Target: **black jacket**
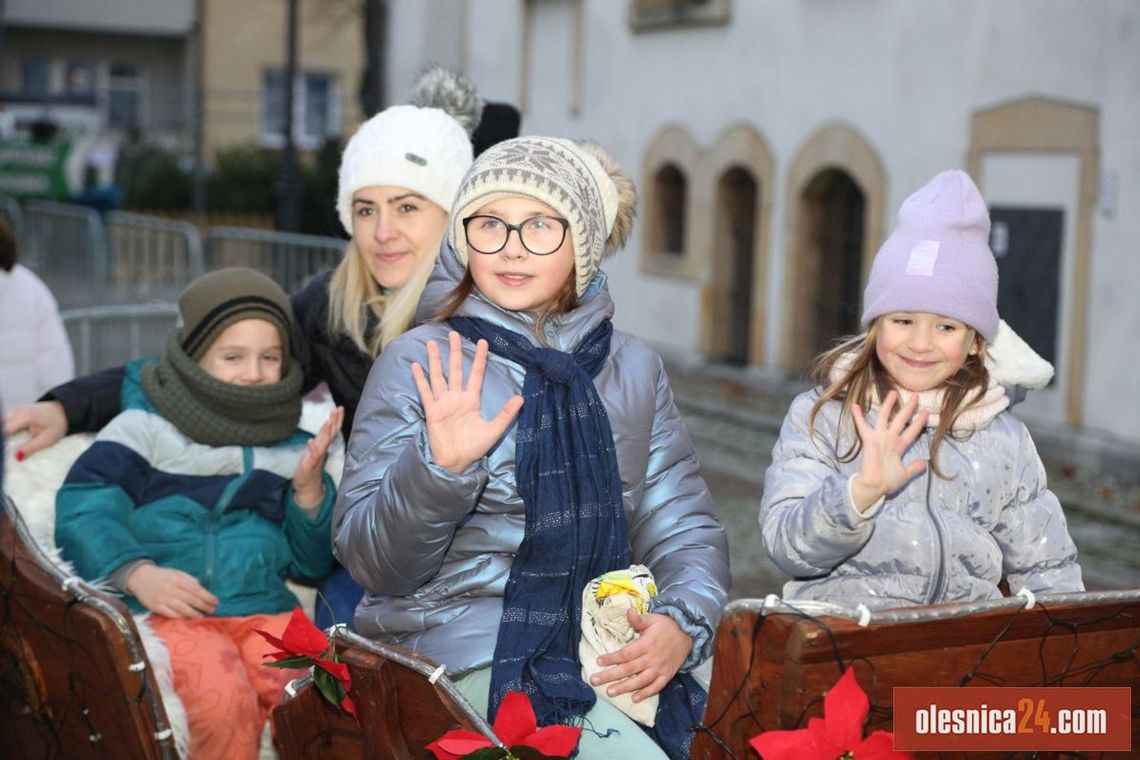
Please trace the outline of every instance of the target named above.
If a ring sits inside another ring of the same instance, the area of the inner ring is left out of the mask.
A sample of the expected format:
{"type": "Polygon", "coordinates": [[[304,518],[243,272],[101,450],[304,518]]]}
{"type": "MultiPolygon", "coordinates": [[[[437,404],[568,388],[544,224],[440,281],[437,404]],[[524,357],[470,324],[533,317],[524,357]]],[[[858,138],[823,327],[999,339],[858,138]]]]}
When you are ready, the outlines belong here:
{"type": "MultiPolygon", "coordinates": [[[[322,382],[326,383],[335,403],[346,408],[342,434],[347,441],[364,384],[373,360],[360,351],[346,335],[330,335],[328,327],[329,285],[332,274],[330,270],[314,278],[299,292],[290,297],[298,329],[293,353],[304,369],[304,393],[308,392],[322,382]]],[[[124,368],[120,366],[78,378],[52,389],[39,400],[55,400],[61,403],[67,416],[69,433],[98,431],[120,412],[120,387],[124,378],[124,368]]]]}
{"type": "MultiPolygon", "coordinates": [[[[294,347],[295,354],[304,365],[304,389],[306,393],[322,382],[326,383],[334,401],[345,408],[343,434],[347,440],[366,379],[374,360],[361,351],[345,334],[331,335],[328,328],[329,284],[333,273],[329,271],[314,278],[299,292],[290,297],[303,345],[294,347]]],[[[370,324],[370,329],[377,329],[377,324],[370,324]]]]}

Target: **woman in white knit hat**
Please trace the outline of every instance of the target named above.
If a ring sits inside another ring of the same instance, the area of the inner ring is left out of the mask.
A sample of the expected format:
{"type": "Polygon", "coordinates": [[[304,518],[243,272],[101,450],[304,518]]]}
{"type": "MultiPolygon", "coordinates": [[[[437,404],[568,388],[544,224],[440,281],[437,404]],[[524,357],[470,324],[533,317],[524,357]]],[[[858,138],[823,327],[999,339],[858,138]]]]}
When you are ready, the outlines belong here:
{"type": "Polygon", "coordinates": [[[406,646],[440,661],[476,707],[494,714],[510,691],[527,693],[540,723],[584,724],[579,757],[687,758],[692,729],[700,721],[705,693],[688,672],[708,658],[729,581],[726,538],[673,400],[661,360],[648,346],[611,326],[614,307],[600,266],[603,258],[621,248],[630,233],[636,200],[632,182],[600,147],[556,138],[524,137],[499,143],[478,157],[459,188],[451,219],[451,248],[443,249],[440,271],[452,272],[450,295],[438,299],[442,277],[433,279],[423,301],[445,304],[436,321],[408,330],[386,348],[370,375],[351,436],[334,521],[334,545],[338,557],[367,591],[355,618],[360,633],[406,646]],[[632,566],[646,565],[658,590],[646,610],[628,612],[629,640],[620,650],[579,663],[584,589],[597,577],[632,566]],[[626,710],[622,697],[635,703],[650,710],[626,710]]]}
{"type": "MultiPolygon", "coordinates": [[[[315,277],[305,288],[290,297],[298,328],[297,356],[304,370],[304,392],[326,382],[334,402],[345,409],[345,435],[349,431],[369,369],[382,347],[412,325],[417,303],[447,230],[449,209],[461,179],[473,160],[470,134],[478,125],[484,104],[466,79],[441,67],[431,67],[420,77],[409,104],[390,107],[365,121],[351,137],[342,153],[336,207],[340,220],[351,237],[342,260],[334,270],[315,277]]],[[[16,454],[18,460],[62,438],[65,433],[96,432],[119,412],[119,392],[124,373],[120,367],[54,388],[37,404],[12,409],[5,417],[5,432],[10,435],[25,429],[34,434],[16,454]]],[[[335,590],[336,582],[321,589],[336,621],[349,623],[360,589],[352,585],[344,595],[335,590]]],[[[325,604],[318,604],[318,622],[329,623],[325,604]]],[[[335,577],[350,585],[352,580],[339,572],[335,577]]]]}

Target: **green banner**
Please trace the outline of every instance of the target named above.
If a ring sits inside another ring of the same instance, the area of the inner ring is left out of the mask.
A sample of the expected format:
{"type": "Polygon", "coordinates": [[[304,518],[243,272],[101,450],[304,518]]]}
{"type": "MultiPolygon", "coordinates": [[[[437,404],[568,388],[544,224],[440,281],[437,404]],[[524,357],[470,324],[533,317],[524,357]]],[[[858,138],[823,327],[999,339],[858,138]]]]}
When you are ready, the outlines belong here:
{"type": "Polygon", "coordinates": [[[59,200],[69,200],[70,193],[65,176],[65,164],[72,144],[66,140],[33,141],[21,139],[0,140],[0,193],[20,198],[32,197],[59,200]]]}

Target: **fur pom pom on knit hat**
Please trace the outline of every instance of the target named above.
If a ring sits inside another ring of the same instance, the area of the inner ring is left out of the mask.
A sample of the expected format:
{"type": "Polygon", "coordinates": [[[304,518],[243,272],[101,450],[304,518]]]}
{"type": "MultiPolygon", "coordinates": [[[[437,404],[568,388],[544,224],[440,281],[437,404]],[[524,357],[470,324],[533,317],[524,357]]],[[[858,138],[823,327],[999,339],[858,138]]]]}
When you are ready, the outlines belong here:
{"type": "Polygon", "coordinates": [[[990,219],[986,203],[968,174],[959,170],[941,172],[907,199],[900,207],[898,225],[876,254],[864,294],[864,310],[861,321],[865,327],[881,315],[896,312],[926,312],[953,318],[973,327],[987,342],[992,341],[998,326],[997,297],[998,273],[996,261],[989,245],[990,219]]]}
{"type": "Polygon", "coordinates": [[[473,157],[471,135],[478,124],[483,110],[483,103],[466,77],[434,65],[421,75],[413,91],[412,104],[389,107],[364,122],[348,141],[341,158],[337,199],[337,213],[346,231],[352,235],[352,196],[358,189],[371,186],[392,186],[406,188],[423,196],[446,210],[450,209],[457,188],[473,157]]]}
{"type": "Polygon", "coordinates": [[[612,156],[597,144],[550,137],[526,136],[500,142],[481,154],[462,181],[452,210],[451,237],[456,254],[466,267],[469,253],[462,220],[484,205],[504,197],[521,196],[532,198],[550,206],[570,222],[570,238],[574,247],[576,293],[581,296],[597,274],[601,261],[624,246],[631,232],[637,205],[636,191],[632,181],[612,156]]]}

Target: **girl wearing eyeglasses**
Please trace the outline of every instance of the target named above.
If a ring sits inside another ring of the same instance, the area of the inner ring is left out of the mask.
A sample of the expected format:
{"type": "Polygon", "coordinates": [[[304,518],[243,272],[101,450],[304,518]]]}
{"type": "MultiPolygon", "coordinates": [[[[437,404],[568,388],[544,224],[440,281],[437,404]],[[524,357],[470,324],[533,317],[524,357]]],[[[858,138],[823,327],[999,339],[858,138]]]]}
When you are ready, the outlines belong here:
{"type": "MultiPolygon", "coordinates": [[[[693,727],[701,721],[705,694],[689,672],[708,657],[729,582],[726,538],[679,415],[660,359],[648,346],[611,326],[614,307],[599,262],[624,244],[631,231],[636,199],[631,180],[599,146],[542,136],[501,142],[478,158],[461,183],[451,215],[449,260],[436,277],[454,273],[436,321],[414,329],[389,344],[368,377],[351,438],[332,531],[338,557],[367,591],[355,618],[361,633],[414,649],[441,662],[471,701],[493,717],[506,693],[523,690],[530,698],[540,722],[584,724],[579,757],[687,757],[693,727]],[[642,564],[654,574],[658,591],[645,615],[631,610],[627,619],[637,636],[620,650],[597,659],[602,670],[586,681],[578,658],[583,589],[595,576],[642,564]],[[625,694],[637,702],[657,698],[652,727],[635,723],[605,700],[625,694]]],[[[430,301],[443,283],[437,278],[424,294],[430,301]]]]}

